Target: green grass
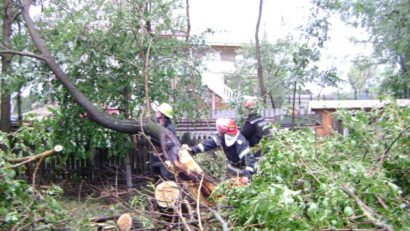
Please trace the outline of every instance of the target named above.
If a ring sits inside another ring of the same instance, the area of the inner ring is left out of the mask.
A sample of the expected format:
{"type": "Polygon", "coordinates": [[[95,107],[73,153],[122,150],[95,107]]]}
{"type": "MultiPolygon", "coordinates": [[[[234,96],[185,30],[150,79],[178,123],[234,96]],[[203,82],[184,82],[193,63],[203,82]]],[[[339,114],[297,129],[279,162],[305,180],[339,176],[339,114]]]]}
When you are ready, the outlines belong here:
{"type": "MultiPolygon", "coordinates": [[[[96,230],[97,223],[91,222],[89,220],[90,218],[105,217],[117,215],[121,214],[121,207],[120,203],[106,203],[103,199],[99,200],[83,200],[79,201],[75,198],[62,198],[60,201],[61,205],[67,210],[67,221],[66,219],[67,227],[71,230],[96,230]]],[[[104,226],[110,225],[111,226],[116,227],[112,220],[105,222],[104,226]]]]}

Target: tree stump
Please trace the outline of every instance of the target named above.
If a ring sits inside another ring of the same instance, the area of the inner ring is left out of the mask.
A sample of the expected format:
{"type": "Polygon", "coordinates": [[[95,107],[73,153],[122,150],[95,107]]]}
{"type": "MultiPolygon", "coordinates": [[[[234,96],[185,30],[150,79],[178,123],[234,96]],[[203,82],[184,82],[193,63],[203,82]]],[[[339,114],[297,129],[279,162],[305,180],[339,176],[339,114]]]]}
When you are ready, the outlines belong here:
{"type": "Polygon", "coordinates": [[[165,181],[156,186],[155,191],[155,197],[159,206],[163,208],[172,207],[173,207],[175,203],[178,199],[180,192],[180,190],[177,184],[173,181],[165,181]]]}

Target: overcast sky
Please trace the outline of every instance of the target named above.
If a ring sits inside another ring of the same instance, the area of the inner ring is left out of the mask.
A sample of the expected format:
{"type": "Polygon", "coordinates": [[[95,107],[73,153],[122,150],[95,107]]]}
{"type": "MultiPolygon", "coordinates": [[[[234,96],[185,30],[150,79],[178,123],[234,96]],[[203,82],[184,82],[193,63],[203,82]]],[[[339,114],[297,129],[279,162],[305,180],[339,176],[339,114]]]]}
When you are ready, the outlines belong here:
{"type": "MultiPolygon", "coordinates": [[[[190,5],[191,21],[193,33],[198,33],[207,28],[213,29],[217,32],[211,41],[224,42],[222,41],[237,43],[247,42],[255,37],[255,31],[259,8],[259,0],[190,0],[190,5]]],[[[265,32],[269,39],[281,37],[295,29],[295,27],[303,23],[304,18],[309,12],[308,0],[288,0],[284,1],[272,0],[264,0],[260,31],[262,37],[265,32]]]]}
{"type": "MultiPolygon", "coordinates": [[[[191,19],[192,33],[199,33],[209,28],[213,29],[216,33],[207,41],[222,43],[247,43],[254,40],[259,7],[259,0],[190,0],[190,15],[191,19]]],[[[288,34],[296,35],[297,27],[304,24],[309,16],[310,0],[264,0],[259,38],[265,37],[272,42],[279,38],[284,37],[288,34]]],[[[331,20],[332,26],[329,34],[330,38],[326,45],[326,50],[322,52],[322,59],[321,66],[326,67],[333,65],[337,66],[340,75],[345,78],[350,65],[350,61],[359,54],[369,55],[371,51],[368,47],[355,44],[349,41],[352,36],[358,38],[362,39],[369,35],[364,31],[347,26],[336,16],[331,20]]],[[[328,93],[335,89],[327,89],[321,93],[328,93]]],[[[321,90],[318,89],[314,92],[316,93],[321,90]]]]}

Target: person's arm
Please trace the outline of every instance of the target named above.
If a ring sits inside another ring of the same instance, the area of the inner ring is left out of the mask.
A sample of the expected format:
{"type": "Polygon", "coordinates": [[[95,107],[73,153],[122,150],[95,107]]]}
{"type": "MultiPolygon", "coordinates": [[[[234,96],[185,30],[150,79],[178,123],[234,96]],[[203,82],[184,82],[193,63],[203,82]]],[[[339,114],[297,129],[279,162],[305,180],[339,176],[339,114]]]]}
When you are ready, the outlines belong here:
{"type": "Polygon", "coordinates": [[[246,159],[246,165],[243,176],[249,179],[255,172],[254,166],[255,168],[256,159],[255,159],[253,154],[251,153],[245,157],[246,159]]]}
{"type": "Polygon", "coordinates": [[[198,153],[208,151],[216,148],[220,146],[220,144],[216,137],[213,137],[203,142],[192,147],[190,147],[192,154],[194,155],[198,153]]]}
{"type": "Polygon", "coordinates": [[[247,142],[244,142],[242,139],[241,142],[237,142],[237,150],[239,157],[241,160],[246,162],[246,166],[243,172],[244,177],[250,178],[252,174],[254,174],[255,171],[254,168],[256,161],[247,142]]]}

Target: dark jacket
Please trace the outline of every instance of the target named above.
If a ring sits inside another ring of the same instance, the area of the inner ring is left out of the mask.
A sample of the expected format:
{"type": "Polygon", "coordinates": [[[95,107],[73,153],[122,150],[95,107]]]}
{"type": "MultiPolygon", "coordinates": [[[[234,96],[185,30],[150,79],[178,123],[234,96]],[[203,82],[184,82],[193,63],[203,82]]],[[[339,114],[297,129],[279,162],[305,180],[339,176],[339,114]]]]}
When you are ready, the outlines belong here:
{"type": "MultiPolygon", "coordinates": [[[[175,136],[176,132],[176,129],[174,127],[172,122],[170,118],[166,117],[165,118],[165,122],[163,126],[173,133],[175,136]]],[[[152,119],[153,122],[159,124],[159,119],[157,118],[152,119]]]]}
{"type": "Polygon", "coordinates": [[[234,166],[243,170],[243,175],[249,178],[254,172],[254,166],[256,161],[244,136],[239,134],[237,139],[234,144],[228,147],[225,143],[224,137],[219,136],[215,136],[199,144],[198,144],[191,148],[193,154],[211,150],[220,147],[223,149],[224,153],[230,164],[234,166]]]}
{"type": "Polygon", "coordinates": [[[255,114],[250,114],[246,119],[245,123],[242,128],[241,131],[244,137],[248,140],[250,147],[253,147],[260,142],[261,138],[264,136],[271,134],[271,129],[266,125],[270,124],[264,119],[266,118],[259,116],[255,114]]]}
{"type": "MultiPolygon", "coordinates": [[[[165,122],[163,126],[164,127],[170,131],[175,135],[176,135],[176,129],[174,127],[172,122],[170,118],[166,117],[165,118],[165,122]]],[[[160,143],[153,140],[153,144],[158,147],[160,147],[160,143]]],[[[152,119],[153,122],[159,124],[159,119],[157,118],[152,119]]]]}

